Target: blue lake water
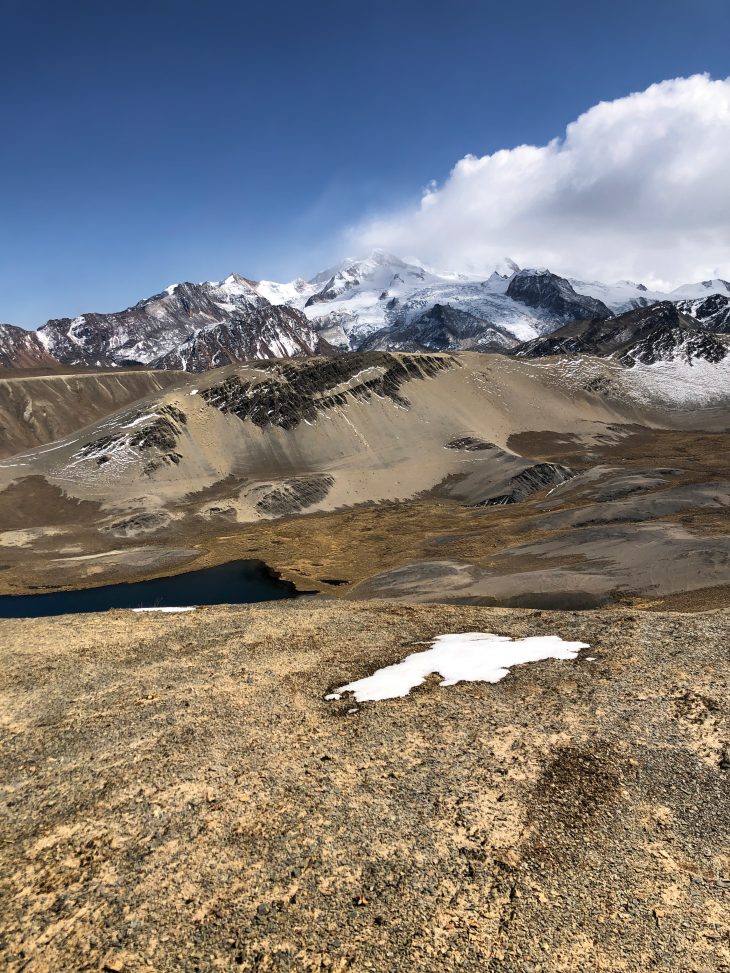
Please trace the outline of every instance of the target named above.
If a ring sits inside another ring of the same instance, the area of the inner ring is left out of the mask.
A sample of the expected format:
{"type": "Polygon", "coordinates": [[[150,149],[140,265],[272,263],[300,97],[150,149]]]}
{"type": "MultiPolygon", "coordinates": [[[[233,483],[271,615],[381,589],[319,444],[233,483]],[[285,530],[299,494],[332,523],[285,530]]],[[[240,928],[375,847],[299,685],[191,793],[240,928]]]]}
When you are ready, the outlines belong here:
{"type": "Polygon", "coordinates": [[[296,591],[291,584],[278,580],[261,561],[239,560],[214,567],[163,578],[139,582],[108,585],[101,587],[15,596],[0,596],[0,618],[16,618],[103,611],[115,608],[127,609],[143,607],[178,607],[220,604],[249,603],[295,597],[296,591]]]}

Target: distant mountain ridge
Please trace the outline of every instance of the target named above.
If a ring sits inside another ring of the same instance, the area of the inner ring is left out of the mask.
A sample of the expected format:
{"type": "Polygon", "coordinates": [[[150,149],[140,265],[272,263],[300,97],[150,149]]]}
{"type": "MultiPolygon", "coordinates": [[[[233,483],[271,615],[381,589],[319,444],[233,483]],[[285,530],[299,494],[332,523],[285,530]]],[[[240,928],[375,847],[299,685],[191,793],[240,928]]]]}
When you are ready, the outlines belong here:
{"type": "MultiPolygon", "coordinates": [[[[50,320],[35,332],[0,324],[0,367],[29,367],[54,364],[108,367],[139,365],[199,371],[245,360],[310,355],[321,352],[367,350],[447,350],[512,351],[525,342],[527,351],[550,346],[539,341],[547,336],[556,336],[556,347],[568,347],[570,335],[559,336],[573,322],[607,322],[627,312],[668,302],[682,315],[681,327],[721,334],[730,333],[730,282],[717,278],[683,286],[666,295],[630,281],[606,284],[561,277],[547,269],[522,269],[506,258],[487,278],[466,274],[440,272],[376,249],[366,258],[345,260],[307,280],[299,278],[290,282],[256,281],[234,273],[220,281],[174,284],[122,311],[50,320]]],[[[598,323],[589,334],[602,332],[598,323]]]]}
{"type": "MultiPolygon", "coordinates": [[[[143,364],[155,367],[178,367],[154,362],[164,362],[199,332],[207,332],[210,339],[214,340],[209,328],[224,325],[232,356],[236,346],[256,349],[255,357],[277,357],[286,348],[289,354],[311,354],[316,350],[317,340],[303,313],[290,308],[275,307],[256,290],[252,282],[236,273],[221,281],[174,284],[163,291],[115,314],[87,314],[50,321],[38,330],[38,337],[48,352],[66,365],[111,365],[143,364]],[[292,328],[301,332],[295,341],[290,340],[292,328]]],[[[197,372],[210,351],[211,340],[199,362],[192,353],[185,356],[192,370],[197,372]]]]}
{"type": "Polygon", "coordinates": [[[680,310],[677,305],[670,302],[658,302],[602,321],[585,320],[564,325],[548,335],[521,344],[513,353],[519,358],[538,358],[548,356],[585,355],[615,358],[625,365],[654,365],[662,362],[703,360],[713,364],[723,361],[729,354],[728,344],[721,337],[698,326],[698,321],[680,310]]]}
{"type": "Polygon", "coordinates": [[[47,350],[39,338],[37,332],[29,331],[11,324],[0,324],[0,368],[29,368],[56,364],[56,360],[47,350]]]}
{"type": "Polygon", "coordinates": [[[324,343],[301,313],[287,306],[267,305],[249,310],[247,314],[236,314],[229,320],[208,325],[198,330],[171,351],[150,363],[153,368],[167,368],[198,372],[238,362],[258,359],[305,356],[324,350],[324,343]]]}
{"type": "Polygon", "coordinates": [[[490,323],[468,312],[446,305],[436,304],[409,322],[398,323],[375,332],[360,342],[359,350],[426,351],[443,351],[470,350],[486,352],[502,352],[518,345],[518,340],[505,329],[490,323]]]}

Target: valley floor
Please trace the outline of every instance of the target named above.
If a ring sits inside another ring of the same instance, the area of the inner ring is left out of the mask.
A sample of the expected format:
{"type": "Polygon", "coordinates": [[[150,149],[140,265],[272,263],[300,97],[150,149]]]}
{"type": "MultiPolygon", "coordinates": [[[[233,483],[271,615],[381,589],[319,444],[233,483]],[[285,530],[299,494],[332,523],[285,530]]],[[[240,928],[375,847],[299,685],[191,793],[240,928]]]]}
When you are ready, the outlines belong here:
{"type": "Polygon", "coordinates": [[[172,509],[172,520],[154,534],[130,529],[128,537],[97,529],[103,513],[96,502],[72,499],[38,476],[19,480],[0,494],[0,594],[16,594],[172,575],[243,558],[263,560],[302,590],[340,598],[373,598],[551,608],[590,608],[612,603],[663,610],[697,611],[730,605],[730,488],[727,433],[653,429],[618,424],[604,429],[588,445],[582,437],[546,432],[510,436],[509,447],[535,461],[565,464],[579,476],[553,490],[541,489],[520,503],[475,507],[453,496],[461,488],[458,475],[414,498],[361,504],[339,510],[292,514],[247,524],[228,519],[224,504],[232,486],[226,479],[202,494],[191,493],[172,509]],[[223,513],[209,518],[198,517],[199,507],[220,505],[223,513]]]}
{"type": "Polygon", "coordinates": [[[369,970],[577,971],[714,971],[730,968],[730,699],[727,682],[728,610],[684,614],[615,609],[573,612],[305,599],[257,606],[206,608],[178,615],[124,613],[2,622],[5,650],[1,701],[3,965],[13,973],[50,971],[369,970]],[[435,676],[405,698],[362,704],[324,699],[333,688],[401,659],[438,634],[470,630],[518,636],[549,634],[590,644],[575,661],[546,661],[518,667],[501,682],[439,687],[435,676]]]}

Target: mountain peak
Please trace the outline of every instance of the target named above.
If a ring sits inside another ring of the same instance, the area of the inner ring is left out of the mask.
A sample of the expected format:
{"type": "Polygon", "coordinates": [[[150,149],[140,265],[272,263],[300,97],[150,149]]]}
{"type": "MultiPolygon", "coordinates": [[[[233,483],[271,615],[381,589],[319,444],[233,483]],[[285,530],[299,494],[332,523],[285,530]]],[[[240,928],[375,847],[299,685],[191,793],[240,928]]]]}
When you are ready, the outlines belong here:
{"type": "Polygon", "coordinates": [[[247,278],[236,272],[233,272],[226,277],[221,283],[227,285],[235,284],[247,287],[254,287],[255,282],[247,278]]]}
{"type": "Polygon", "coordinates": [[[370,253],[366,259],[382,265],[407,266],[406,261],[399,257],[381,248],[374,248],[370,253]]]}
{"type": "Polygon", "coordinates": [[[605,283],[562,278],[546,268],[521,268],[509,256],[500,261],[489,277],[444,272],[423,264],[414,256],[400,257],[379,246],[366,256],[349,259],[307,281],[254,281],[235,271],[218,281],[172,283],[161,292],[121,311],[49,320],[37,333],[38,347],[15,329],[5,327],[6,360],[35,360],[47,354],[63,364],[108,366],[170,362],[179,352],[185,360],[220,363],[227,356],[310,353],[315,346],[308,331],[337,349],[358,350],[374,335],[378,347],[478,349],[505,347],[505,340],[528,340],[551,333],[570,321],[601,320],[654,305],[652,327],[658,326],[658,317],[676,318],[676,307],[703,332],[730,333],[730,282],[718,277],[682,286],[668,295],[627,280],[605,283]],[[216,342],[231,353],[214,352],[216,342]]]}
{"type": "Polygon", "coordinates": [[[509,257],[505,257],[494,266],[494,272],[503,277],[509,277],[521,271],[521,269],[519,265],[509,257]]]}

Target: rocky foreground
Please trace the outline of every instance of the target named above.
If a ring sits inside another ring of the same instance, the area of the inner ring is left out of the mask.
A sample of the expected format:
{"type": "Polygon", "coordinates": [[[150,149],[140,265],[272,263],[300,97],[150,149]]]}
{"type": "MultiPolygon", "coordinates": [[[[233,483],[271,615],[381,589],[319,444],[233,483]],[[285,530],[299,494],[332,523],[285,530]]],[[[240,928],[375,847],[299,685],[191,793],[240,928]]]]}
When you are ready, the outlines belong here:
{"type": "Polygon", "coordinates": [[[680,614],[616,610],[565,612],[303,600],[261,606],[208,608],[180,615],[128,613],[3,622],[2,752],[2,959],[10,971],[406,970],[547,971],[730,970],[730,739],[727,662],[730,610],[680,614]],[[439,687],[436,676],[406,698],[366,704],[323,699],[333,688],[400,659],[436,634],[489,630],[512,636],[553,634],[590,643],[575,661],[546,661],[517,668],[502,682],[439,687]]]}

